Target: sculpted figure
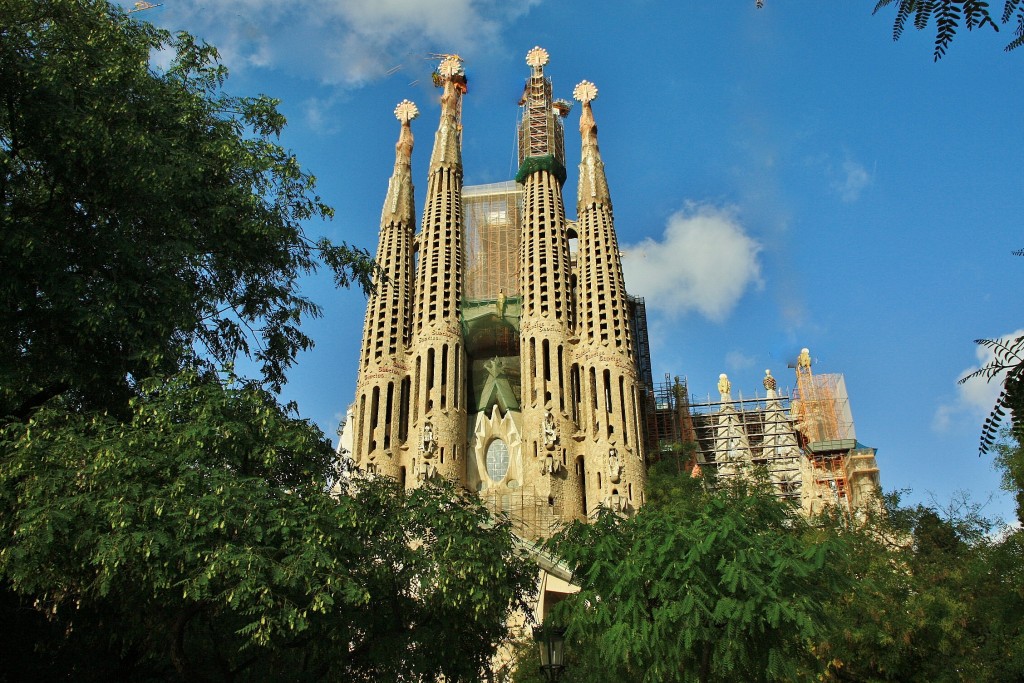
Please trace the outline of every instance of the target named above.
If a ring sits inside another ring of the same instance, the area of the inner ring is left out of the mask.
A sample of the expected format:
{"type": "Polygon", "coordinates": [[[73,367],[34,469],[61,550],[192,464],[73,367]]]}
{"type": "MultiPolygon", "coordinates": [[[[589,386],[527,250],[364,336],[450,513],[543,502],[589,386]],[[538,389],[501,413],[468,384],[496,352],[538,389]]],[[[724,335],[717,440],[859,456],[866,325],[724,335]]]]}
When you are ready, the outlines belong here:
{"type": "Polygon", "coordinates": [[[424,424],[422,435],[422,442],[421,449],[425,457],[428,457],[432,456],[436,449],[437,445],[434,435],[432,423],[428,420],[424,424]]]}
{"type": "Polygon", "coordinates": [[[718,388],[722,401],[727,401],[731,400],[731,384],[726,374],[723,373],[719,375],[718,388]]]}
{"type": "Polygon", "coordinates": [[[553,415],[550,410],[545,411],[543,426],[543,434],[545,447],[551,451],[558,442],[558,437],[557,430],[553,415]]]}

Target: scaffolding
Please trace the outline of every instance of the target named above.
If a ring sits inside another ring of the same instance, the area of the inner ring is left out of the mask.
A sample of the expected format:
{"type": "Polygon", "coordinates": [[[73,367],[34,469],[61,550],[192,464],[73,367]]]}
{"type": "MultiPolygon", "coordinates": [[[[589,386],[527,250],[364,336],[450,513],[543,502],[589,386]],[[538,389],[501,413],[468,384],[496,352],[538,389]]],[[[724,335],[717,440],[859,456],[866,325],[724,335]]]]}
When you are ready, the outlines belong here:
{"type": "Polygon", "coordinates": [[[464,187],[462,193],[465,258],[465,298],[469,301],[496,300],[503,296],[512,297],[519,295],[520,221],[523,200],[522,186],[512,181],[464,187]]]}
{"type": "Polygon", "coordinates": [[[511,520],[513,531],[521,537],[531,541],[537,541],[547,539],[557,531],[563,523],[561,519],[563,508],[560,496],[550,496],[546,493],[539,493],[532,485],[513,489],[503,487],[490,489],[480,493],[481,500],[494,517],[506,518],[511,520]]]}
{"type": "Polygon", "coordinates": [[[691,402],[692,422],[699,453],[699,464],[703,467],[713,467],[719,476],[725,478],[746,475],[751,468],[762,467],[782,498],[801,498],[803,479],[801,465],[802,455],[796,430],[790,413],[791,403],[789,394],[779,392],[773,397],[740,398],[736,400],[691,402]]]}
{"type": "Polygon", "coordinates": [[[527,82],[522,102],[524,106],[522,122],[519,129],[519,162],[521,166],[527,158],[552,155],[560,164],[564,164],[564,140],[563,125],[561,117],[569,111],[552,103],[552,85],[550,80],[540,75],[534,75],[527,82]]]}
{"type": "Polygon", "coordinates": [[[653,460],[661,459],[678,452],[681,447],[696,441],[690,410],[686,379],[665,374],[664,382],[654,385],[653,390],[648,396],[645,406],[645,440],[647,456],[653,460]]]}
{"type": "Polygon", "coordinates": [[[840,374],[814,374],[808,358],[796,365],[797,396],[792,405],[798,429],[802,435],[811,469],[811,497],[826,500],[849,512],[854,508],[850,490],[850,461],[852,453],[864,449],[857,442],[844,376],[840,374]]]}

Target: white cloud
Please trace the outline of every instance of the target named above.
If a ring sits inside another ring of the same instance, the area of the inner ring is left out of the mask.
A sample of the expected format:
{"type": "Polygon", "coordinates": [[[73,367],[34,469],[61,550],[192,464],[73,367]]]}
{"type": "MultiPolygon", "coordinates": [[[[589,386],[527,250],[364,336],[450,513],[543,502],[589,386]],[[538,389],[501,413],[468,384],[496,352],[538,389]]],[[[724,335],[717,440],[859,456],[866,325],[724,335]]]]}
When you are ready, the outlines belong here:
{"type": "Polygon", "coordinates": [[[739,220],[735,209],[688,202],[686,207],[669,218],[661,241],[649,237],[638,244],[624,247],[623,265],[631,294],[645,297],[647,306],[674,315],[695,311],[714,321],[722,321],[728,316],[748,288],[762,286],[759,254],[761,247],[747,232],[739,220]]]}
{"type": "Polygon", "coordinates": [[[841,171],[837,174],[833,172],[836,176],[831,183],[831,188],[838,193],[843,202],[850,203],[855,201],[859,198],[861,193],[872,181],[872,176],[863,165],[855,161],[848,159],[843,162],[841,171]]]}
{"type": "Polygon", "coordinates": [[[743,353],[735,350],[727,353],[725,357],[726,368],[731,372],[737,372],[748,369],[754,366],[756,359],[752,356],[743,353]]]}
{"type": "MultiPolygon", "coordinates": [[[[932,421],[933,430],[940,433],[948,431],[955,425],[963,423],[976,424],[990,413],[998,397],[1002,384],[1002,376],[1000,375],[987,382],[984,377],[973,378],[957,386],[957,394],[953,399],[938,406],[932,421]]],[[[993,353],[988,347],[978,345],[975,351],[978,365],[966,368],[959,374],[960,378],[967,376],[993,360],[993,353]]],[[[1009,340],[1024,335],[1024,329],[1020,329],[997,337],[1009,340]]]]}
{"type": "Polygon", "coordinates": [[[357,86],[385,75],[393,66],[419,64],[428,52],[460,51],[462,55],[500,40],[502,27],[528,11],[538,0],[434,0],[429,3],[418,0],[240,0],[213,3],[206,0],[183,0],[167,4],[157,20],[164,26],[183,26],[217,47],[229,68],[278,68],[294,75],[305,75],[334,85],[357,86]]]}

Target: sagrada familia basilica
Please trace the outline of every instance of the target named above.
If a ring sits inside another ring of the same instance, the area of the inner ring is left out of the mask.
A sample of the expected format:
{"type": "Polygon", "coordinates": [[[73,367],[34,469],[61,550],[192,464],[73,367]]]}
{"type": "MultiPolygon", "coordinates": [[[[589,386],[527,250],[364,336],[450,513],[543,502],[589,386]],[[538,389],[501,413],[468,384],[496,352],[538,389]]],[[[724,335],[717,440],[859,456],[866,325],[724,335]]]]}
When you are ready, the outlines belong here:
{"type": "Polygon", "coordinates": [[[695,443],[690,466],[695,474],[713,466],[721,476],[738,476],[753,466],[765,466],[780,495],[796,498],[808,513],[828,504],[862,505],[879,482],[873,451],[855,440],[841,376],[813,376],[809,354],[796,368],[797,393],[783,396],[768,371],[764,396],[734,398],[728,378],[722,377],[717,401],[692,402],[678,381],[656,388],[652,379],[643,300],[627,295],[593,106],[599,90],[584,80],[572,92],[580,107],[576,218],[566,217],[562,188],[566,181],[564,124],[573,105],[553,98],[551,81],[543,73],[549,54],[539,47],[531,49],[518,129],[519,168],[514,181],[478,186],[463,186],[461,104],[467,81],[460,59],[447,56],[434,75],[442,91],[440,120],[435,133],[422,218],[417,232],[411,159],[416,105],[405,100],[394,109],[399,125],[394,167],[383,205],[376,261],[380,270],[368,302],[355,395],[339,446],[363,472],[393,477],[409,487],[436,476],[456,481],[519,522],[524,536],[540,537],[561,523],[589,517],[601,506],[628,515],[644,503],[647,462],[680,442],[695,443]]]}

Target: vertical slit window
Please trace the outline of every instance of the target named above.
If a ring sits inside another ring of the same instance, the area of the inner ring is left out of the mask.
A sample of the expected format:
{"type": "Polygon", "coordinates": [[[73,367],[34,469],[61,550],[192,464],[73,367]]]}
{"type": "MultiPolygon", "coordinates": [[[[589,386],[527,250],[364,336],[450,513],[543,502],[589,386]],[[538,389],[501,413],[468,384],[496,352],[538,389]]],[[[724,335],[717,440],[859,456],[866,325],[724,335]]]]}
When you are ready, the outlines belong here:
{"type": "Polygon", "coordinates": [[[445,343],[442,348],[441,357],[440,384],[440,404],[442,409],[447,408],[448,368],[448,355],[449,347],[445,343]]]}
{"type": "Polygon", "coordinates": [[[416,358],[415,367],[415,373],[413,385],[414,396],[412,402],[412,411],[413,409],[412,419],[414,423],[418,420],[419,414],[419,405],[421,385],[421,371],[422,357],[418,355],[416,358]]]}
{"type": "Polygon", "coordinates": [[[459,408],[461,389],[460,381],[461,359],[461,348],[459,344],[456,344],[454,348],[453,361],[454,372],[453,395],[453,406],[457,409],[459,408]]]}
{"type": "Polygon", "coordinates": [[[394,389],[394,383],[389,381],[387,389],[385,408],[384,434],[383,447],[387,450],[391,445],[392,419],[393,411],[394,389]]]}
{"type": "Polygon", "coordinates": [[[619,393],[619,403],[621,418],[622,430],[624,443],[628,445],[629,441],[629,427],[627,419],[627,405],[625,400],[624,381],[624,377],[620,375],[618,383],[619,393]]]}
{"type": "Polygon", "coordinates": [[[426,407],[425,412],[429,413],[433,406],[433,394],[435,370],[435,350],[431,348],[428,350],[426,364],[426,374],[425,403],[426,407]]]}
{"type": "Polygon", "coordinates": [[[563,348],[560,344],[557,349],[557,361],[558,381],[559,403],[560,409],[564,414],[565,408],[564,374],[563,365],[563,348]]]}
{"type": "Polygon", "coordinates": [[[374,387],[371,395],[370,418],[371,419],[369,433],[369,450],[372,451],[376,448],[375,433],[377,427],[379,423],[379,415],[378,415],[380,399],[380,391],[379,387],[374,387]]]}
{"type": "Polygon", "coordinates": [[[604,399],[606,412],[611,413],[613,412],[612,397],[612,392],[610,374],[610,370],[606,369],[603,372],[604,399]]]}
{"type": "Polygon", "coordinates": [[[410,379],[407,375],[402,381],[400,386],[399,405],[399,442],[404,443],[407,439],[408,435],[410,390],[410,379]]]}

